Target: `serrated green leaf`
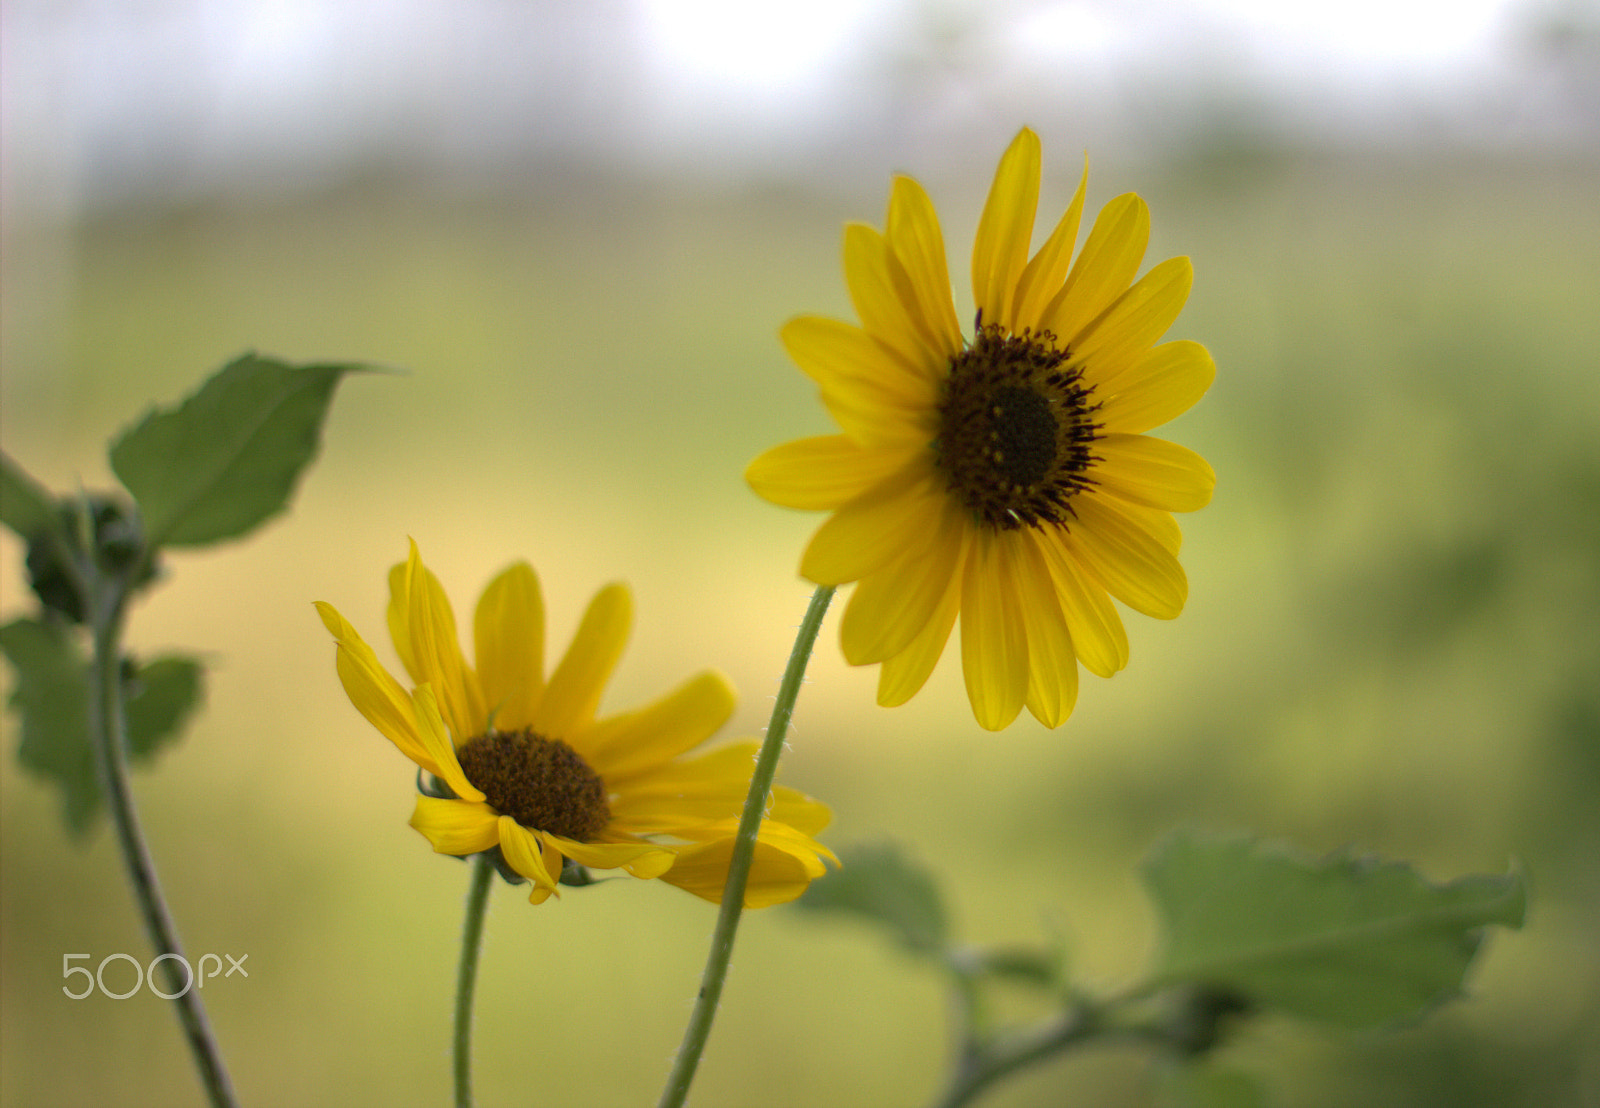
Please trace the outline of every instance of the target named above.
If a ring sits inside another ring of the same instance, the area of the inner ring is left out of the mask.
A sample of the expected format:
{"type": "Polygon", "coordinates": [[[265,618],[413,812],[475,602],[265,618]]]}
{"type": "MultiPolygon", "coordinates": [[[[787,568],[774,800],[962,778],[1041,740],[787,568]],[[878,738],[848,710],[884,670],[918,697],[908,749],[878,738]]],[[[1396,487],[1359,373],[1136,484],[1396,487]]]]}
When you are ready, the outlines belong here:
{"type": "Polygon", "coordinates": [[[61,790],[64,822],[73,837],[81,837],[89,830],[102,802],[94,751],[89,740],[90,728],[88,712],[89,680],[87,662],[71,634],[62,625],[20,618],[0,628],[0,646],[14,670],[14,685],[9,704],[20,716],[19,762],[26,770],[55,784],[61,790]]]}
{"type": "Polygon", "coordinates": [[[947,947],[947,922],[943,901],[934,879],[925,869],[904,857],[892,844],[862,845],[840,851],[842,866],[813,882],[796,904],[807,910],[853,913],[883,926],[897,943],[918,954],[940,953],[947,947]]]}
{"type": "Polygon", "coordinates": [[[322,425],[336,385],[344,374],[360,368],[349,364],[296,367],[248,353],[227,365],[175,409],[153,410],[118,438],[109,451],[112,468],[139,505],[148,542],[152,547],[198,545],[239,537],[285,508],[299,475],[318,450],[322,425]]]}
{"type": "MultiPolygon", "coordinates": [[[[82,838],[93,826],[104,802],[89,716],[90,681],[88,663],[71,631],[61,623],[19,619],[0,628],[0,646],[16,674],[10,705],[22,718],[18,760],[27,770],[55,785],[61,792],[65,825],[72,836],[82,838]]],[[[140,667],[124,679],[129,758],[144,764],[176,737],[201,698],[203,672],[198,662],[189,658],[169,656],[140,667]]]]}
{"type": "Polygon", "coordinates": [[[9,527],[25,540],[32,541],[53,530],[61,530],[63,539],[65,535],[53,497],[8,455],[0,451],[0,522],[9,527]]]}
{"type": "Polygon", "coordinates": [[[1521,926],[1526,894],[1519,874],[1467,877],[1443,886],[1431,884],[1406,865],[1338,856],[1316,862],[1283,847],[1247,839],[1206,839],[1180,834],[1163,845],[1145,862],[1144,877],[1163,922],[1164,942],[1154,975],[1157,984],[1189,983],[1236,992],[1254,1004],[1351,1028],[1365,1028],[1414,1017],[1458,994],[1487,925],[1521,926]]]}

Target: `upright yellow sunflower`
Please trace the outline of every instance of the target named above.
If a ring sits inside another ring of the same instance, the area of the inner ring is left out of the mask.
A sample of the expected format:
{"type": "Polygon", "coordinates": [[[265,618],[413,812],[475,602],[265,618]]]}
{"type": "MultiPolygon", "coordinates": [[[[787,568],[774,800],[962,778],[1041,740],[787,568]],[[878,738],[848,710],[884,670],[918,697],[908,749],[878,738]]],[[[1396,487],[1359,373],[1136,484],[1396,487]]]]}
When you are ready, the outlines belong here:
{"type": "MultiPolygon", "coordinates": [[[[601,693],[629,635],[632,601],[626,587],[612,584],[595,595],[566,654],[547,680],[544,674],[544,613],[538,577],[527,563],[514,564],[489,584],[477,606],[473,627],[477,670],[464,660],[449,600],[412,543],[408,560],[391,569],[388,623],[394,646],[415,687],[409,692],[387,672],[353,627],[330,605],[318,601],[316,609],[337,643],[337,672],[353,704],[375,727],[444,788],[418,796],[411,824],[441,853],[462,856],[497,850],[505,866],[533,883],[529,900],[538,904],[556,891],[567,859],[581,867],[623,870],[639,878],[660,878],[715,903],[720,898],[758,743],[738,742],[692,758],[683,756],[722,727],[735,708],[735,696],[724,676],[707,670],[642,709],[595,719],[601,693]]],[[[794,899],[821,873],[832,852],[810,837],[830,822],[828,807],[794,790],[778,786],[761,827],[744,903],[755,908],[794,899]]]]}
{"type": "Polygon", "coordinates": [[[924,686],[960,613],[963,668],[974,715],[985,729],[1003,729],[1025,706],[1047,727],[1063,723],[1076,701],[1077,663],[1108,677],[1128,662],[1127,636],[1108,594],[1146,615],[1172,619],[1187,600],[1187,579],[1177,559],[1181,536],[1171,512],[1198,510],[1212,497],[1215,473],[1195,452],[1144,433],[1187,410],[1210,387],[1216,368],[1205,348],[1190,340],[1154,345],[1180,313],[1193,279],[1189,259],[1163,261],[1133,284],[1148,240],[1149,212],[1137,194],[1120,195],[1102,209],[1075,264],[1072,260],[1087,184],[1087,165],[1068,210],[1036,254],[1029,257],[1040,178],[1040,140],[1025,128],[1003,155],[979,224],[971,266],[977,318],[970,340],[957,323],[938,218],[925,190],[907,176],[893,181],[885,231],[854,223],[844,231],[844,272],[860,325],[807,315],[788,322],[780,337],[844,433],[789,442],[758,456],[745,475],[759,496],[786,507],[831,511],[802,554],[801,574],[819,584],[859,582],[840,623],[843,653],[853,665],[881,663],[878,703],[901,705],[924,686]]]}

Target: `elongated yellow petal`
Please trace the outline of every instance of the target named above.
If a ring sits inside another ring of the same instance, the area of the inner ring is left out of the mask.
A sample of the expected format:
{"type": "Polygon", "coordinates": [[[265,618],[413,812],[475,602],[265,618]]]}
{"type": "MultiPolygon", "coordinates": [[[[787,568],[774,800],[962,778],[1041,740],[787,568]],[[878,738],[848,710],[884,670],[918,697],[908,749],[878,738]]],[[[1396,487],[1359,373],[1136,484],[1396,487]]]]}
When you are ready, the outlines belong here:
{"type": "Polygon", "coordinates": [[[1121,618],[1103,586],[1089,580],[1065,547],[1059,530],[1034,532],[1035,541],[1050,573],[1059,603],[1071,636],[1074,651],[1086,669],[1100,677],[1110,677],[1126,666],[1129,655],[1128,639],[1121,618]]]}
{"type": "Polygon", "coordinates": [[[955,313],[944,242],[935,209],[925,190],[912,178],[900,176],[895,178],[891,192],[885,235],[893,257],[901,264],[891,274],[904,279],[901,297],[931,348],[955,355],[962,348],[962,337],[955,313]]]}
{"type": "Polygon", "coordinates": [[[1055,334],[1060,344],[1075,345],[1081,330],[1096,318],[1129,287],[1141,263],[1149,236],[1149,215],[1147,206],[1137,194],[1128,193],[1113,199],[1101,211],[1064,285],[1046,306],[1041,317],[1044,326],[1055,334]]]}
{"type": "Polygon", "coordinates": [[[488,850],[499,842],[499,814],[486,803],[422,796],[416,797],[416,804],[410,825],[426,837],[437,853],[465,856],[488,850]]]}
{"type": "Polygon", "coordinates": [[[1029,262],[1018,279],[1010,326],[1017,333],[1030,328],[1037,332],[1042,328],[1044,308],[1064,284],[1070,267],[1072,250],[1075,245],[1085,199],[1088,173],[1088,158],[1085,154],[1083,173],[1070,204],[1046,242],[1029,262]]]}
{"type": "Polygon", "coordinates": [[[647,774],[710,738],[733,714],[738,698],[726,677],[718,671],[704,671],[640,709],[606,717],[585,730],[572,734],[568,741],[614,791],[626,788],[634,775],[647,774]]]}
{"type": "Polygon", "coordinates": [[[939,519],[945,494],[937,480],[930,458],[917,457],[905,469],[840,507],[817,530],[802,557],[800,573],[817,584],[839,584],[858,579],[882,567],[918,543],[939,519]]]}
{"type": "Polygon", "coordinates": [[[562,661],[551,676],[542,698],[534,711],[533,729],[548,738],[564,738],[575,735],[592,721],[605,686],[623,650],[631,627],[632,603],[630,591],[620,583],[605,586],[592,600],[562,661]]]}
{"type": "Polygon", "coordinates": [[[1142,433],[1165,423],[1186,411],[1202,397],[1215,379],[1215,363],[1205,347],[1191,340],[1177,340],[1157,346],[1119,372],[1095,386],[1094,399],[1102,405],[1095,415],[1106,433],[1142,433]]]}
{"type": "Polygon", "coordinates": [[[859,326],[815,316],[792,319],[782,330],[780,336],[792,358],[818,385],[822,400],[843,431],[863,446],[909,445],[930,440],[935,432],[933,410],[938,397],[934,382],[924,374],[908,372],[903,363],[859,326]]]}
{"type": "Polygon", "coordinates": [[[1051,575],[1031,533],[1018,530],[1002,536],[1011,549],[1009,555],[1015,565],[1017,589],[1026,642],[1028,676],[1025,703],[1031,713],[1043,726],[1055,728],[1066,720],[1074,708],[1078,687],[1078,666],[1074,643],[1051,575]]]}
{"type": "Polygon", "coordinates": [[[544,832],[545,837],[564,855],[584,866],[600,869],[622,869],[634,876],[645,879],[658,877],[674,864],[675,851],[666,847],[645,843],[585,843],[544,832]]]}
{"type": "Polygon", "coordinates": [[[1147,435],[1112,434],[1101,437],[1094,446],[1102,461],[1095,466],[1094,479],[1105,492],[1147,507],[1170,512],[1197,510],[1210,502],[1216,483],[1215,473],[1200,455],[1185,447],[1147,435]]]}
{"type": "Polygon", "coordinates": [[[960,508],[946,496],[939,515],[918,544],[899,559],[861,579],[851,597],[840,623],[840,642],[846,658],[852,665],[875,664],[904,651],[937,611],[956,574],[965,527],[960,508]]]}
{"type": "Polygon", "coordinates": [[[1073,359],[1085,367],[1085,380],[1092,384],[1100,378],[1129,365],[1146,354],[1175,321],[1186,301],[1193,282],[1192,264],[1187,257],[1176,257],[1160,263],[1112,303],[1110,307],[1081,332],[1073,351],[1073,359]]]}
{"type": "Polygon", "coordinates": [[[452,609],[442,586],[422,562],[416,543],[412,540],[404,577],[404,623],[417,684],[432,684],[442,714],[461,742],[481,733],[486,729],[486,716],[475,676],[471,674],[462,655],[452,609]]]}
{"type": "Polygon", "coordinates": [[[1187,596],[1187,578],[1174,553],[1133,514],[1124,511],[1113,497],[1096,495],[1092,491],[1079,494],[1073,502],[1078,521],[1067,529],[1061,540],[1075,560],[1117,599],[1152,618],[1173,619],[1180,613],[1187,596]]]}
{"type": "Polygon", "coordinates": [[[844,434],[796,440],[770,449],[752,461],[745,471],[745,479],[758,496],[780,506],[809,510],[830,510],[842,505],[907,468],[911,454],[904,448],[864,447],[844,434]]]}
{"type": "Polygon", "coordinates": [[[482,595],[476,609],[474,621],[475,656],[488,714],[497,730],[506,731],[522,730],[531,724],[533,709],[544,689],[544,609],[539,579],[531,566],[522,561],[506,569],[491,582],[482,595]]]}
{"type": "Polygon", "coordinates": [[[412,761],[437,776],[438,768],[418,735],[409,698],[402,686],[379,663],[373,650],[332,606],[323,602],[316,602],[315,606],[324,624],[337,641],[336,667],[341,683],[352,703],[370,723],[412,761]]]}
{"type": "Polygon", "coordinates": [[[948,641],[960,607],[967,554],[971,544],[971,530],[963,530],[961,549],[953,566],[950,579],[932,616],[903,651],[885,660],[880,670],[876,702],[881,706],[892,707],[905,703],[921,689],[937,664],[948,641]]]}
{"type": "Polygon", "coordinates": [[[895,270],[899,263],[893,259],[886,240],[880,232],[864,224],[853,223],[846,226],[844,238],[844,267],[851,298],[866,333],[876,340],[909,371],[934,381],[942,372],[949,353],[936,346],[916,322],[900,297],[895,270]]]}
{"type": "Polygon", "coordinates": [[[983,325],[1011,326],[1012,296],[1028,258],[1037,203],[1042,159],[1039,140],[1034,132],[1025,127],[1015,138],[1000,160],[977,230],[972,261],[973,294],[983,325]]]}
{"type": "Polygon", "coordinates": [[[529,880],[534,887],[530,900],[534,903],[540,903],[550,895],[560,895],[556,885],[560,875],[559,855],[554,866],[549,864],[546,857],[548,852],[540,834],[523,827],[510,817],[500,816],[498,822],[498,835],[501,852],[511,869],[529,880]]]}
{"type": "Polygon", "coordinates": [[[438,768],[436,775],[448,785],[459,799],[478,802],[485,799],[484,794],[466,778],[455,752],[449,731],[442,718],[432,686],[424,684],[413,691],[412,701],[418,734],[430,758],[438,768]]]}
{"type": "MultiPolygon", "coordinates": [[[[759,833],[743,902],[745,908],[758,908],[791,901],[804,892],[809,883],[826,871],[819,854],[831,855],[824,847],[773,821],[763,821],[759,833]]],[[[675,864],[661,879],[714,903],[720,903],[732,853],[734,820],[719,827],[717,837],[680,849],[675,864]]]]}
{"type": "Polygon", "coordinates": [[[991,532],[979,531],[969,556],[964,577],[961,605],[961,640],[964,677],[970,702],[979,725],[988,730],[1001,730],[1011,723],[1023,707],[1028,686],[1027,645],[1015,582],[1017,570],[1007,545],[991,532]]]}

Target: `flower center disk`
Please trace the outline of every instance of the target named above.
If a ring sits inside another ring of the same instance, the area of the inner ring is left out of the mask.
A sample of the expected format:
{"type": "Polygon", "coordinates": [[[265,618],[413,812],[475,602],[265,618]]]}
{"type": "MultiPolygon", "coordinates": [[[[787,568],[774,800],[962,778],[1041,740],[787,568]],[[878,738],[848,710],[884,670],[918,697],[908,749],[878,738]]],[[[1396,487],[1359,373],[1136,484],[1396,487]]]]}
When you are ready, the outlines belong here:
{"type": "Polygon", "coordinates": [[[1071,498],[1093,482],[1088,473],[1095,459],[1090,450],[1099,430],[1092,417],[1097,408],[1077,368],[1066,368],[1067,351],[1056,349],[1050,332],[1007,334],[1000,326],[979,326],[975,340],[952,360],[939,407],[940,429],[932,447],[949,489],[980,522],[998,530],[1063,523],[1072,516],[1071,498]]]}
{"type": "Polygon", "coordinates": [[[549,739],[527,730],[512,732],[493,732],[467,741],[456,752],[466,778],[485,794],[487,804],[523,826],[579,841],[591,841],[611,820],[604,781],[572,747],[559,739],[549,739]]]}

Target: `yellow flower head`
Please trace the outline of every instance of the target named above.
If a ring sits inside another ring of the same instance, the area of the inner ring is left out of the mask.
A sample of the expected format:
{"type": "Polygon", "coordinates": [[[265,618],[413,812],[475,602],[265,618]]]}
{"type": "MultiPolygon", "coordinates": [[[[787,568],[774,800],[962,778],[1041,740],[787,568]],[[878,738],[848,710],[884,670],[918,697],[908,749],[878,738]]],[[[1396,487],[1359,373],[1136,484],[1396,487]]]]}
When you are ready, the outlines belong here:
{"type": "Polygon", "coordinates": [[[974,716],[985,729],[1003,729],[1025,706],[1047,727],[1063,723],[1077,699],[1077,663],[1108,677],[1128,662],[1127,639],[1112,597],[1149,616],[1172,619],[1187,600],[1187,579],[1177,559],[1181,536],[1171,512],[1198,510],[1210,500],[1216,477],[1207,462],[1188,449],[1143,433],[1189,409],[1210,386],[1216,370],[1208,351],[1190,340],[1155,345],[1180,312],[1193,280],[1188,258],[1167,259],[1134,283],[1149,236],[1147,205],[1131,192],[1107,203],[1073,263],[1088,168],[1065,214],[1038,251],[1029,258],[1040,178],[1040,140],[1025,128],[1003,155],[979,224],[971,268],[978,317],[970,340],[957,323],[938,218],[925,190],[907,176],[894,180],[884,232],[854,223],[844,233],[844,272],[860,325],[805,315],[781,331],[788,352],[813,381],[843,433],[786,443],[757,457],[745,475],[757,494],[782,506],[831,512],[804,551],[800,573],[821,585],[859,582],[840,623],[843,653],[853,665],[881,663],[878,703],[901,705],[924,686],[960,614],[963,669],[974,716]]]}
{"type": "MultiPolygon", "coordinates": [[[[630,633],[632,597],[622,584],[604,587],[592,600],[569,650],[547,680],[544,669],[544,613],[539,582],[531,566],[518,562],[492,581],[479,601],[473,623],[476,670],[463,657],[449,600],[412,543],[408,560],[390,570],[389,630],[396,650],[415,687],[408,691],[380,665],[373,651],[331,605],[317,602],[318,613],[338,644],[336,670],[356,709],[411,760],[448,788],[448,796],[419,795],[411,824],[441,853],[462,856],[498,849],[505,865],[532,883],[531,902],[540,903],[557,890],[566,859],[582,867],[623,870],[639,878],[659,878],[716,903],[720,899],[757,744],[748,741],[685,757],[723,725],[735,709],[735,695],[723,675],[705,671],[642,709],[595,719],[601,693],[630,633]]],[[[823,872],[831,852],[811,837],[830,821],[829,808],[795,790],[777,787],[760,831],[744,904],[751,908],[792,900],[823,872]]]]}

